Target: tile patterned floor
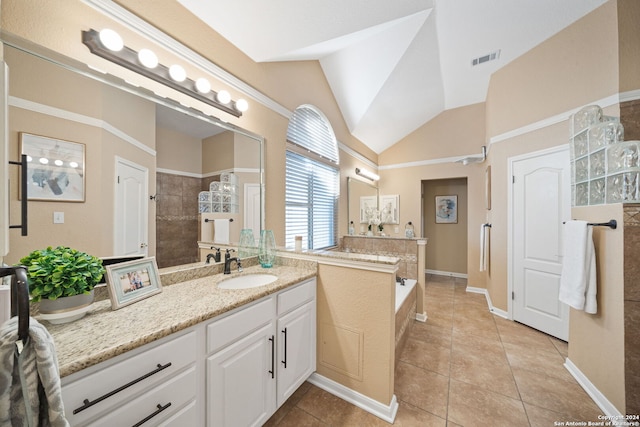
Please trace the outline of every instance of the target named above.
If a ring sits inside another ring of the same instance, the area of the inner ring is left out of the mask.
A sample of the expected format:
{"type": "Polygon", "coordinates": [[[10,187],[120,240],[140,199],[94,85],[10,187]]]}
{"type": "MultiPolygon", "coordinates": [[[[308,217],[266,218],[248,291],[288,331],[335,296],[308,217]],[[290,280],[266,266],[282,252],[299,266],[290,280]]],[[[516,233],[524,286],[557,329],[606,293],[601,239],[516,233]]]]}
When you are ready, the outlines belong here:
{"type": "MultiPolygon", "coordinates": [[[[489,312],[484,295],[466,292],[466,281],[458,279],[432,276],[426,286],[428,319],[426,323],[415,322],[396,369],[395,393],[399,401],[399,409],[394,425],[404,427],[455,426],[524,426],[539,427],[554,426],[554,422],[581,421],[597,421],[601,411],[563,366],[568,350],[566,343],[522,325],[493,315],[489,312]]],[[[306,382],[265,425],[272,427],[332,426],[339,427],[390,426],[386,422],[306,382]]]]}

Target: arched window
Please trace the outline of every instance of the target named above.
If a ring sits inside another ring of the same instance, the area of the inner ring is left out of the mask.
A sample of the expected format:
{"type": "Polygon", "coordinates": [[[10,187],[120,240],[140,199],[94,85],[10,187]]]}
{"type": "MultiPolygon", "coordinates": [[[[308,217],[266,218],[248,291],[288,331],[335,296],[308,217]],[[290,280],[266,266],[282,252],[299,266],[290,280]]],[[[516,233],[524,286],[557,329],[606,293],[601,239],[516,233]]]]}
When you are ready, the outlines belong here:
{"type": "Polygon", "coordinates": [[[302,236],[302,247],[306,249],[319,249],[335,246],[337,239],[337,219],[339,188],[339,163],[337,142],[331,126],[325,116],[316,108],[310,105],[302,105],[295,110],[290,120],[287,133],[286,168],[286,212],[285,243],[287,247],[294,247],[295,236],[302,236]]]}

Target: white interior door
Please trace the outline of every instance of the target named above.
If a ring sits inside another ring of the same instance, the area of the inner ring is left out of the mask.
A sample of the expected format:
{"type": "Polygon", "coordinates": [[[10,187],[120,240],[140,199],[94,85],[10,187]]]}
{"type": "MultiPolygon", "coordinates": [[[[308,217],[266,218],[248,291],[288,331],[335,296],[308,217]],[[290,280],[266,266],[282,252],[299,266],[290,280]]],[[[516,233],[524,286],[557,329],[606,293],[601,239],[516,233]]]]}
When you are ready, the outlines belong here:
{"type": "Polygon", "coordinates": [[[570,218],[570,163],[568,146],[561,149],[532,154],[512,162],[513,181],[512,186],[512,287],[512,299],[513,319],[564,340],[568,339],[569,310],[567,306],[558,300],[562,262],[562,222],[570,218]]]}
{"type": "Polygon", "coordinates": [[[121,158],[116,158],[116,183],[115,198],[114,255],[122,256],[142,254],[146,256],[148,251],[148,169],[134,163],[121,158]]]}

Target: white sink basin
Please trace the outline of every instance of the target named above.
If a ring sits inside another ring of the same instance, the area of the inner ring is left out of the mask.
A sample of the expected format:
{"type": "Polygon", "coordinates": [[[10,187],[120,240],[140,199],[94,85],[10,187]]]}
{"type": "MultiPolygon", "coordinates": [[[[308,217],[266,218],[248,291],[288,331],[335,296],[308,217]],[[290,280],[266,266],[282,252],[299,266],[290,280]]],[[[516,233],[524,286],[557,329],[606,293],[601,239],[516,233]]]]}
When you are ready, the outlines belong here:
{"type": "Polygon", "coordinates": [[[247,289],[266,285],[272,283],[278,279],[277,276],[269,274],[249,274],[223,280],[218,284],[218,288],[223,289],[247,289]]]}

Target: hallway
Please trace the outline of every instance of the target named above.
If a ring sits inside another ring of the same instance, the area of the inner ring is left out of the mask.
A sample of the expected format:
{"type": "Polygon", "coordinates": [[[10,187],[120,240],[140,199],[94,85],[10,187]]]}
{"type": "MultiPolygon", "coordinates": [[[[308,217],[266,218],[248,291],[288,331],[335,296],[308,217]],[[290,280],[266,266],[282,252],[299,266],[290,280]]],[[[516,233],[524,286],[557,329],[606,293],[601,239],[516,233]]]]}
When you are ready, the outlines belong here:
{"type": "MultiPolygon", "coordinates": [[[[492,315],[488,310],[484,295],[466,292],[466,281],[448,277],[433,276],[427,281],[426,290],[428,319],[426,323],[415,322],[396,369],[395,392],[400,405],[394,425],[403,427],[454,426],[554,426],[554,422],[581,421],[598,421],[599,409],[563,366],[568,350],[566,343],[520,324],[492,315]]],[[[270,426],[349,426],[390,426],[386,422],[306,382],[265,425],[270,426]]]]}

